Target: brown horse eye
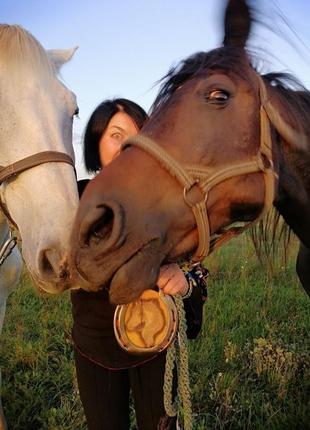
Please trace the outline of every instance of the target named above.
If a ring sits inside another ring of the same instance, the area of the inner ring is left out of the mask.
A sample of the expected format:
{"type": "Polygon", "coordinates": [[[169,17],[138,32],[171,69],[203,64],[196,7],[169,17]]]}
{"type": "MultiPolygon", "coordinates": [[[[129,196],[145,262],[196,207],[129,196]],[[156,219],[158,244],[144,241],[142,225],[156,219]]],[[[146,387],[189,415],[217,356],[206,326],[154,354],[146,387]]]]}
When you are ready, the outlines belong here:
{"type": "Polygon", "coordinates": [[[206,97],[206,100],[215,103],[224,103],[228,100],[229,96],[229,93],[225,91],[221,90],[213,90],[209,92],[206,97]]]}

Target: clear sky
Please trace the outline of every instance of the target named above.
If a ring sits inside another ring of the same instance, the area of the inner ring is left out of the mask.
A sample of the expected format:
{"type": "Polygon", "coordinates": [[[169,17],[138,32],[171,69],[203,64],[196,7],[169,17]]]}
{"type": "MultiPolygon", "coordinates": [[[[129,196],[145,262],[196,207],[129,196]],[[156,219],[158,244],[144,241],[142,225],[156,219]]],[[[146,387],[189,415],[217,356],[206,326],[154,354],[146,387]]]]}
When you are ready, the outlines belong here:
{"type": "MultiPolygon", "coordinates": [[[[225,2],[220,0],[0,0],[0,21],[4,23],[19,24],[31,32],[42,44],[45,48],[66,48],[80,46],[72,60],[62,69],[62,77],[65,83],[77,96],[81,117],[74,122],[74,142],[79,177],[85,177],[81,159],[81,135],[89,116],[98,103],[108,97],[121,96],[134,100],[148,110],[158,90],[154,84],[178,61],[195,52],[215,48],[221,43],[222,37],[221,13],[225,2]]],[[[257,0],[256,4],[263,11],[269,26],[279,34],[283,33],[291,43],[284,42],[270,32],[262,31],[258,28],[254,31],[253,43],[261,48],[261,57],[265,59],[263,51],[267,49],[274,57],[268,57],[270,63],[266,63],[266,71],[291,71],[310,89],[310,0],[257,0]],[[275,16],[274,11],[279,10],[284,14],[290,25],[290,30],[279,15],[275,16]]]]}

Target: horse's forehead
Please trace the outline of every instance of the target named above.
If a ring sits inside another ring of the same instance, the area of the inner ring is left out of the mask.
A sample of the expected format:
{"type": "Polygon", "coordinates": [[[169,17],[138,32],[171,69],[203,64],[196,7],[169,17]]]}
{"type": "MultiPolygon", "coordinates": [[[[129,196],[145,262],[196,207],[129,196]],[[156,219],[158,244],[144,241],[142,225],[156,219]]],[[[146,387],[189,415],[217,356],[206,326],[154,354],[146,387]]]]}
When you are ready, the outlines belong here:
{"type": "Polygon", "coordinates": [[[254,70],[249,68],[248,73],[242,75],[233,70],[213,69],[204,71],[189,79],[176,89],[167,105],[168,110],[164,109],[157,116],[164,117],[168,112],[173,115],[176,109],[186,110],[194,114],[193,108],[198,105],[196,104],[197,96],[209,91],[214,85],[214,89],[219,89],[226,90],[235,96],[239,93],[239,97],[245,97],[247,94],[247,99],[259,102],[259,76],[254,70]]]}
{"type": "Polygon", "coordinates": [[[46,73],[41,68],[17,68],[11,71],[2,65],[0,60],[0,75],[1,83],[0,104],[9,105],[14,105],[16,112],[23,109],[24,106],[28,107],[42,104],[41,109],[48,110],[49,107],[55,106],[59,112],[70,110],[70,113],[73,113],[76,107],[76,95],[66,87],[59,79],[57,75],[46,73]]]}
{"type": "Polygon", "coordinates": [[[257,72],[253,69],[249,67],[243,74],[233,69],[227,69],[217,68],[207,69],[193,77],[188,83],[189,86],[198,86],[204,83],[210,83],[208,84],[216,83],[217,79],[221,83],[231,83],[235,85],[240,85],[250,87],[253,89],[258,89],[258,76],[257,72]]]}

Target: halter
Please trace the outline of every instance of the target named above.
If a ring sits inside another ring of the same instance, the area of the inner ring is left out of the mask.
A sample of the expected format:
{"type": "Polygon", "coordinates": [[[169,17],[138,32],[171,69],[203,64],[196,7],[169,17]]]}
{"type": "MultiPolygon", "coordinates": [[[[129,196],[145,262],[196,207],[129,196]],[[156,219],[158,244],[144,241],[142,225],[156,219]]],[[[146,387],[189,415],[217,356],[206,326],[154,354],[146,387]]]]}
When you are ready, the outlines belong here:
{"type": "MultiPolygon", "coordinates": [[[[54,151],[44,151],[24,158],[7,166],[0,166],[0,185],[4,182],[11,179],[16,177],[21,173],[32,168],[45,163],[54,162],[62,162],[70,164],[74,167],[74,163],[72,159],[68,154],[60,152],[54,151]]],[[[11,217],[7,208],[0,198],[0,206],[4,214],[13,225],[17,226],[11,217]]]]}
{"type": "Polygon", "coordinates": [[[201,261],[218,247],[235,236],[239,234],[262,218],[269,210],[273,203],[275,191],[275,177],[277,176],[275,172],[272,157],[272,145],[270,123],[267,112],[267,93],[265,85],[261,77],[257,74],[259,87],[260,107],[260,146],[256,155],[252,157],[247,161],[227,165],[219,169],[209,167],[205,168],[194,165],[183,165],[176,160],[162,148],[152,139],[143,135],[138,135],[130,138],[126,141],[125,146],[132,145],[142,149],[158,161],[162,167],[166,169],[183,187],[183,197],[186,203],[192,210],[195,217],[198,231],[199,240],[198,247],[193,256],[191,261],[201,261]],[[232,227],[220,234],[220,236],[211,236],[209,218],[207,208],[208,195],[211,189],[216,185],[230,178],[241,175],[260,172],[264,173],[265,187],[265,195],[263,208],[257,218],[241,227],[232,227]],[[188,197],[190,192],[194,187],[198,187],[204,197],[199,201],[193,204],[188,197]]]}

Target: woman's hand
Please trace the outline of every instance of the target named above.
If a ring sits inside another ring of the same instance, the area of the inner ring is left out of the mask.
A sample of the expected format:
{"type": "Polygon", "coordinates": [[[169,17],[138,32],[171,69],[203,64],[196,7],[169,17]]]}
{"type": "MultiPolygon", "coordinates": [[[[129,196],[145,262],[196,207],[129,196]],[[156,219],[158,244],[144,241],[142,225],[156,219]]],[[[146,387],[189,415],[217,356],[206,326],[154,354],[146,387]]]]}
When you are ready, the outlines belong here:
{"type": "Polygon", "coordinates": [[[183,272],[177,264],[169,264],[161,266],[159,276],[157,282],[157,286],[166,294],[175,295],[179,293],[183,296],[188,292],[189,286],[186,278],[183,272]]]}

